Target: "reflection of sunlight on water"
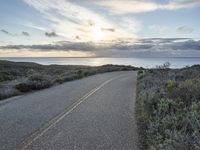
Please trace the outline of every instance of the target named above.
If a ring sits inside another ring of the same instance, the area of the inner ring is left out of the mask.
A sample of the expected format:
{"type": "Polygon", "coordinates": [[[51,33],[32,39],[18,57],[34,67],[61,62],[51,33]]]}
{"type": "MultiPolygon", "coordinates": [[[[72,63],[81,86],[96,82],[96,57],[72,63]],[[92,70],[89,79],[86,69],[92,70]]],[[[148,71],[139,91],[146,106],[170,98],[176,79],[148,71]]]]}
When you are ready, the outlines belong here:
{"type": "Polygon", "coordinates": [[[98,66],[108,64],[113,62],[111,61],[107,58],[64,58],[60,60],[59,63],[60,64],[67,65],[65,64],[76,65],[83,65],[94,66],[98,66]]]}
{"type": "Polygon", "coordinates": [[[98,66],[108,64],[126,65],[130,65],[138,67],[142,67],[149,68],[156,67],[157,65],[161,65],[166,62],[170,62],[172,68],[177,68],[184,67],[188,65],[190,66],[194,64],[200,64],[200,59],[198,58],[63,58],[64,60],[65,61],[61,64],[83,65],[96,66],[98,66]]]}
{"type": "Polygon", "coordinates": [[[200,64],[200,58],[68,58],[52,57],[48,58],[42,57],[15,57],[9,58],[1,57],[0,59],[3,60],[7,60],[19,62],[34,62],[47,65],[51,64],[66,65],[79,65],[98,66],[108,64],[128,65],[130,65],[138,67],[154,67],[158,65],[162,65],[164,63],[168,61],[169,62],[173,65],[170,66],[173,68],[178,68],[188,66],[186,65],[190,66],[194,64],[200,64]]]}
{"type": "Polygon", "coordinates": [[[92,66],[98,66],[108,64],[110,63],[105,59],[107,58],[96,58],[94,59],[90,59],[90,63],[88,63],[92,66]]]}

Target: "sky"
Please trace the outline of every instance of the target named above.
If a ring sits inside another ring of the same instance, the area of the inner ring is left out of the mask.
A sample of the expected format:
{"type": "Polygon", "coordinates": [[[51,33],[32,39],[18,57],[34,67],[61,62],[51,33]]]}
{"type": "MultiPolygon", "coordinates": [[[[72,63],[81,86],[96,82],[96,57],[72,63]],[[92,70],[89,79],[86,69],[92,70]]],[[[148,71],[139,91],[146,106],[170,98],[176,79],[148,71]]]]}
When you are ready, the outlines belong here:
{"type": "Polygon", "coordinates": [[[200,57],[200,0],[0,0],[0,57],[200,57]]]}

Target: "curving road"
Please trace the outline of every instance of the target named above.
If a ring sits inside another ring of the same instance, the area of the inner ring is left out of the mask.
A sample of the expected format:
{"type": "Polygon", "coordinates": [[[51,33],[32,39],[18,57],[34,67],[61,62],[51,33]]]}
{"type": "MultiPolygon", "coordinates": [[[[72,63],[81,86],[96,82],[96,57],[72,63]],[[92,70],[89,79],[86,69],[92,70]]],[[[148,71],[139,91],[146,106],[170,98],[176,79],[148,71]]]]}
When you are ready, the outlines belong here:
{"type": "Polygon", "coordinates": [[[37,150],[109,150],[137,150],[137,138],[136,123],[134,114],[137,72],[117,72],[107,73],[91,76],[83,79],[65,83],[54,87],[29,94],[12,98],[0,103],[0,150],[24,149],[37,150]]]}

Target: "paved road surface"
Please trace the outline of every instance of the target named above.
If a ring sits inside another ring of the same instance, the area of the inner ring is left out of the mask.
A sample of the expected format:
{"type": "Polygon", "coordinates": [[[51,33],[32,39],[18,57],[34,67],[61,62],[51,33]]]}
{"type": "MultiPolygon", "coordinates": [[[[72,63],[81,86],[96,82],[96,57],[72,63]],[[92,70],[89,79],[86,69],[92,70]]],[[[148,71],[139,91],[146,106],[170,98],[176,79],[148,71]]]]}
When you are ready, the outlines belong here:
{"type": "Polygon", "coordinates": [[[113,72],[109,73],[101,74],[74,81],[26,95],[20,96],[2,103],[0,103],[0,150],[22,149],[39,150],[103,150],[137,150],[137,140],[136,123],[134,113],[136,82],[136,72],[113,72]]]}

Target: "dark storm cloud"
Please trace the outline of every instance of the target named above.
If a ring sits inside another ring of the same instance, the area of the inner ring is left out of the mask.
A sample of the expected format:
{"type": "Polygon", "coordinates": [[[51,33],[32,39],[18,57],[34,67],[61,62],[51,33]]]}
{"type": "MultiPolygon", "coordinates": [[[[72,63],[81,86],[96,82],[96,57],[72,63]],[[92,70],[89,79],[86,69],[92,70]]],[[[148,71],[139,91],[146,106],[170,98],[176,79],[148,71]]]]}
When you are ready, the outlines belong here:
{"type": "Polygon", "coordinates": [[[57,37],[58,36],[56,32],[54,31],[50,32],[45,32],[45,36],[50,37],[57,37]]]}
{"type": "Polygon", "coordinates": [[[28,32],[22,31],[22,35],[26,36],[30,36],[30,34],[28,32]]]}

